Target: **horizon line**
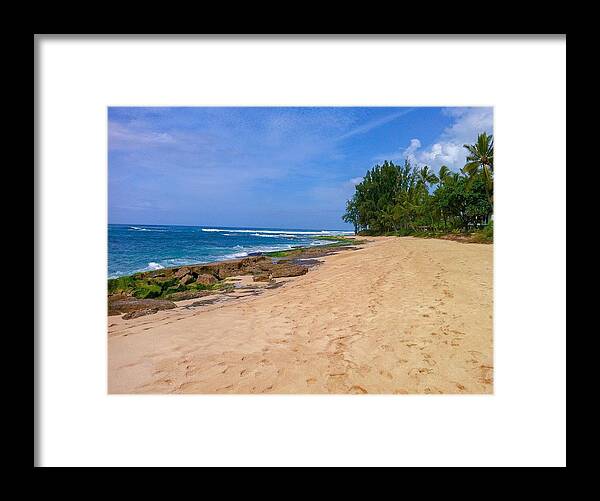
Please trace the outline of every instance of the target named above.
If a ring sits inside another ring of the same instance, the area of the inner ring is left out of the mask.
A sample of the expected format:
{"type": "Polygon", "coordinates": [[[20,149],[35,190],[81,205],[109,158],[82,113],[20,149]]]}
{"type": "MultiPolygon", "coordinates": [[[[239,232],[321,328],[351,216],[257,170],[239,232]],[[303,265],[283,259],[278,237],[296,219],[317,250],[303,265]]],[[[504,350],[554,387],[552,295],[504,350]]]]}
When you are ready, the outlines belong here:
{"type": "Polygon", "coordinates": [[[191,224],[181,224],[165,223],[167,224],[154,223],[150,224],[146,223],[114,223],[108,222],[107,225],[140,226],[177,226],[188,227],[211,228],[249,229],[254,229],[258,230],[262,229],[269,230],[267,229],[298,230],[318,230],[325,231],[329,230],[334,231],[346,231],[345,229],[325,228],[312,228],[290,227],[275,227],[253,226],[231,226],[213,225],[191,224]]]}

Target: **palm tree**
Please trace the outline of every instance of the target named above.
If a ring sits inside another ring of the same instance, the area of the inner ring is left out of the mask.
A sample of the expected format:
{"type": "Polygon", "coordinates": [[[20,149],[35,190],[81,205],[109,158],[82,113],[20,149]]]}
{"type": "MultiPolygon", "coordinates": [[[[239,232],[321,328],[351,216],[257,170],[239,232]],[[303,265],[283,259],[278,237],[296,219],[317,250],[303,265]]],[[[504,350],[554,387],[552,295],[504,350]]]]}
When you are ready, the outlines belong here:
{"type": "Polygon", "coordinates": [[[469,154],[466,158],[467,162],[463,168],[463,172],[472,179],[479,174],[483,176],[485,183],[486,190],[491,205],[492,203],[493,179],[493,136],[484,132],[478,135],[477,142],[473,145],[462,145],[468,150],[469,154]]]}
{"type": "Polygon", "coordinates": [[[440,184],[444,184],[450,176],[452,172],[451,171],[446,165],[442,165],[438,173],[438,180],[440,184]]]}
{"type": "Polygon", "coordinates": [[[417,176],[417,183],[426,188],[430,185],[438,182],[438,178],[428,166],[424,166],[418,171],[417,176]]]}

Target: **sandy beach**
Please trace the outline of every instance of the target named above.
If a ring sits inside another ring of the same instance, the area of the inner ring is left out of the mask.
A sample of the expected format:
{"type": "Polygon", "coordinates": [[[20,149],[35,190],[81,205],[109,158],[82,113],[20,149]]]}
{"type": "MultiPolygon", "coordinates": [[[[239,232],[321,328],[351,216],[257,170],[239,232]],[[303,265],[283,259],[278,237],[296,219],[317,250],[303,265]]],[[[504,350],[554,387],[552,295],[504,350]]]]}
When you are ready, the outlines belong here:
{"type": "MultiPolygon", "coordinates": [[[[446,394],[465,393],[493,393],[492,304],[493,290],[492,277],[493,249],[491,245],[408,237],[366,237],[367,242],[359,248],[324,257],[305,275],[277,280],[277,287],[260,284],[265,290],[243,287],[223,301],[209,301],[200,306],[192,300],[177,302],[178,308],[128,320],[116,315],[108,317],[108,393],[267,393],[446,394]]],[[[239,285],[250,284],[248,276],[232,279],[239,285]]]]}

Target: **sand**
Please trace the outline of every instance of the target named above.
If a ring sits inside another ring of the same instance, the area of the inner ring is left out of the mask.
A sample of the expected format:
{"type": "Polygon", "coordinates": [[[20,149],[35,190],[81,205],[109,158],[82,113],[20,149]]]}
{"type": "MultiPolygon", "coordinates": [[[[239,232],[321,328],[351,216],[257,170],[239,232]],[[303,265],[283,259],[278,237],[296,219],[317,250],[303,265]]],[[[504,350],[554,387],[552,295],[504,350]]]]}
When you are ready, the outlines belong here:
{"type": "MultiPolygon", "coordinates": [[[[491,245],[406,237],[373,237],[359,250],[347,250],[321,259],[322,263],[303,276],[281,280],[283,286],[259,292],[240,293],[240,298],[198,307],[184,308],[195,301],[180,302],[178,308],[130,320],[111,315],[108,320],[108,393],[321,393],[392,394],[455,393],[476,394],[493,393],[492,304],[493,296],[492,277],[493,249],[491,245]]],[[[246,276],[240,284],[251,283],[246,276]]]]}

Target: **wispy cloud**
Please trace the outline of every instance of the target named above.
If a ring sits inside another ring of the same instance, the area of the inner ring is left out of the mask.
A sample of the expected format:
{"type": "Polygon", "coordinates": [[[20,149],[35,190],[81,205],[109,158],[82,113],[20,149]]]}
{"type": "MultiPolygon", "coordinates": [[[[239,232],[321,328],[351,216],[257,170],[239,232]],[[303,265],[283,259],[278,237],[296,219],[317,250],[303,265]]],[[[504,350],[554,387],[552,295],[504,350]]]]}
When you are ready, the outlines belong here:
{"type": "Polygon", "coordinates": [[[372,130],[382,126],[407,114],[413,111],[415,109],[407,109],[401,111],[392,113],[382,117],[372,120],[357,127],[349,131],[342,135],[337,138],[339,140],[343,140],[353,136],[366,133],[372,130]]]}
{"type": "Polygon", "coordinates": [[[138,128],[133,128],[123,124],[109,121],[108,126],[108,133],[109,147],[111,150],[120,149],[129,149],[142,146],[147,147],[154,145],[162,145],[175,143],[175,139],[171,134],[164,132],[145,131],[138,128]]]}

